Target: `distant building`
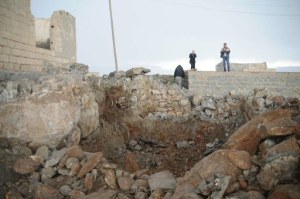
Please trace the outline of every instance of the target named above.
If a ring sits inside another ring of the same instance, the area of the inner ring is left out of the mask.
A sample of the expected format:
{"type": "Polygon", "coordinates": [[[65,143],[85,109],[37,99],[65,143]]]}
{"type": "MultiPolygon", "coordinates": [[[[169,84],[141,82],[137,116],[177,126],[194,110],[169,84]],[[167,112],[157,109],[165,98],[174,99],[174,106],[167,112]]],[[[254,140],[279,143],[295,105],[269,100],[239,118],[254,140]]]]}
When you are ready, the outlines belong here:
{"type": "MultiPolygon", "coordinates": [[[[231,71],[244,72],[276,72],[276,69],[268,69],[267,66],[266,62],[261,62],[263,63],[230,63],[230,69],[231,71]]],[[[224,71],[223,62],[222,62],[218,64],[216,66],[216,71],[224,71]]]]}

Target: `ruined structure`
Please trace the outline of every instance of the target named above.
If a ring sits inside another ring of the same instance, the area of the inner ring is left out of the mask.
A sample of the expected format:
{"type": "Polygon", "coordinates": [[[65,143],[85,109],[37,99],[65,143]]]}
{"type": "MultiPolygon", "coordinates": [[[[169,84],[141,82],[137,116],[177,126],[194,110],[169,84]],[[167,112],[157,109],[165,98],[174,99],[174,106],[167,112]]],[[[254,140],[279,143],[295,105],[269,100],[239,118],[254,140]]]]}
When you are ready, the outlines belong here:
{"type": "Polygon", "coordinates": [[[30,0],[0,0],[0,7],[1,18],[0,23],[0,69],[15,71],[42,71],[45,60],[46,61],[58,64],[67,64],[76,62],[76,41],[75,18],[67,12],[63,11],[54,12],[50,19],[36,19],[32,16],[30,8],[30,0]]]}

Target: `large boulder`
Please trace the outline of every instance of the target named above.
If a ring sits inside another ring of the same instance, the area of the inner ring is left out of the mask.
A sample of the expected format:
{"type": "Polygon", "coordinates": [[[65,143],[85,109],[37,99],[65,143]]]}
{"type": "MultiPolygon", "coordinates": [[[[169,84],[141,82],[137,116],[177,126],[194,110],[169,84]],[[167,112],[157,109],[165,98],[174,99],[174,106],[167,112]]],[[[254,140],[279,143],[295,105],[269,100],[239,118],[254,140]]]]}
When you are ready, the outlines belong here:
{"type": "Polygon", "coordinates": [[[79,126],[83,137],[87,136],[97,128],[99,121],[98,105],[96,102],[95,95],[86,82],[74,75],[66,74],[51,75],[47,74],[39,77],[35,82],[30,80],[28,87],[29,92],[21,92],[23,89],[15,82],[5,82],[5,92],[0,92],[6,96],[0,97],[0,137],[15,138],[25,141],[37,146],[45,144],[49,146],[54,147],[58,145],[62,139],[71,133],[79,126]]]}
{"type": "Polygon", "coordinates": [[[221,176],[225,176],[229,177],[231,184],[236,181],[238,177],[243,171],[251,168],[251,158],[249,154],[244,151],[240,151],[229,149],[224,149],[222,150],[218,150],[208,156],[204,158],[194,166],[191,170],[186,173],[184,177],[180,178],[177,182],[177,185],[172,199],[179,199],[187,193],[192,193],[196,192],[201,183],[205,183],[208,179],[214,177],[216,173],[221,176]]]}
{"type": "Polygon", "coordinates": [[[265,125],[267,130],[270,125],[267,123],[271,123],[276,120],[284,118],[291,119],[291,113],[289,110],[283,109],[279,109],[273,111],[262,114],[249,122],[245,124],[236,131],[227,141],[223,146],[224,148],[229,149],[243,150],[246,151],[252,155],[255,154],[256,151],[262,139],[265,138],[268,133],[264,133],[266,132],[270,132],[269,134],[273,134],[275,137],[276,133],[272,133],[271,131],[258,131],[258,127],[262,125],[265,125]]]}

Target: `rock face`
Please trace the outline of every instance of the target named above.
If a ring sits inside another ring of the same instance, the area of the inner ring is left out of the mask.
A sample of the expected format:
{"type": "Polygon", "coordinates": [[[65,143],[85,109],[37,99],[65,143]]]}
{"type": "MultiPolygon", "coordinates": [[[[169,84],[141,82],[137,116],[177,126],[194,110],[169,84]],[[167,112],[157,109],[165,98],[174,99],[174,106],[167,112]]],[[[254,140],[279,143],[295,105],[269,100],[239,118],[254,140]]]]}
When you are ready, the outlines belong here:
{"type": "Polygon", "coordinates": [[[224,148],[240,150],[242,150],[246,151],[252,155],[255,153],[261,140],[266,137],[264,133],[259,134],[261,133],[257,130],[258,125],[268,125],[268,124],[281,118],[286,118],[291,119],[291,114],[289,110],[279,109],[277,110],[265,113],[255,118],[251,121],[245,124],[236,131],[227,141],[224,145],[224,148]]]}
{"type": "Polygon", "coordinates": [[[8,137],[17,138],[38,145],[46,144],[49,146],[56,146],[63,137],[71,133],[79,125],[83,136],[86,136],[96,129],[99,123],[98,105],[95,100],[94,94],[88,86],[87,82],[85,82],[78,76],[69,74],[51,75],[42,75],[42,74],[36,81],[24,80],[19,80],[15,82],[9,82],[5,83],[5,90],[1,92],[0,107],[0,124],[1,128],[0,137],[8,137]],[[28,92],[21,92],[19,88],[25,82],[28,87],[28,92]]]}

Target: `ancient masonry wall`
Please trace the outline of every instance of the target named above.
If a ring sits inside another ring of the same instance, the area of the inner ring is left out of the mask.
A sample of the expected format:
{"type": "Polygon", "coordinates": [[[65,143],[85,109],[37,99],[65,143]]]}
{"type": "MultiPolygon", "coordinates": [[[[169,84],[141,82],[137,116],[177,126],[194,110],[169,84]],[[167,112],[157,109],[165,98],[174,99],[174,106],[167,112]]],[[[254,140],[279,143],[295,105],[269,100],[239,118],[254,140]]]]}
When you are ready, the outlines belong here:
{"type": "Polygon", "coordinates": [[[274,96],[296,97],[300,98],[300,73],[287,73],[253,72],[211,72],[191,71],[187,71],[187,81],[189,90],[196,94],[203,96],[222,96],[227,95],[230,91],[234,91],[237,94],[242,94],[246,95],[255,89],[267,89],[270,94],[274,96]]]}
{"type": "MultiPolygon", "coordinates": [[[[31,15],[30,4],[30,0],[0,0],[0,70],[21,71],[42,71],[44,62],[45,61],[56,63],[71,63],[76,62],[76,43],[75,22],[75,18],[65,11],[58,11],[54,13],[50,20],[49,35],[49,40],[50,48],[48,49],[36,47],[40,43],[39,38],[45,38],[36,36],[35,18],[31,15]]],[[[39,31],[38,34],[44,33],[48,31],[39,31]]]]}

